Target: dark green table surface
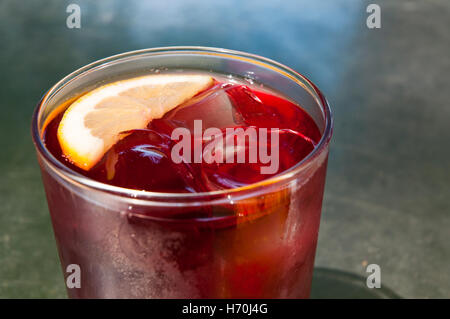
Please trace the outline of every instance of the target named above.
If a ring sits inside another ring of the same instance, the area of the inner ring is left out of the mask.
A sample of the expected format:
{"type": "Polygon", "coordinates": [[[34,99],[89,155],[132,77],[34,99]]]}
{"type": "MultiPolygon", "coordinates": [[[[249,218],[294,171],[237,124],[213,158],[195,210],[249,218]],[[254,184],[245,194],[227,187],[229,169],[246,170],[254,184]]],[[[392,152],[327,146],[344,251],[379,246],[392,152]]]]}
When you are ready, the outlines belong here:
{"type": "Polygon", "coordinates": [[[366,263],[377,263],[381,268],[383,285],[402,297],[450,297],[450,159],[450,34],[449,30],[450,4],[449,0],[395,1],[376,1],[381,7],[382,28],[370,30],[366,26],[368,1],[341,0],[303,1],[80,1],[49,1],[1,0],[0,5],[0,199],[0,297],[66,297],[39,171],[29,131],[32,111],[42,94],[64,75],[94,60],[126,51],[150,47],[174,45],[197,45],[221,47],[251,52],[277,60],[305,74],[323,90],[334,108],[335,131],[331,149],[312,297],[369,297],[378,294],[364,287],[366,263]],[[81,29],[68,29],[66,7],[71,2],[81,6],[81,29]]]}

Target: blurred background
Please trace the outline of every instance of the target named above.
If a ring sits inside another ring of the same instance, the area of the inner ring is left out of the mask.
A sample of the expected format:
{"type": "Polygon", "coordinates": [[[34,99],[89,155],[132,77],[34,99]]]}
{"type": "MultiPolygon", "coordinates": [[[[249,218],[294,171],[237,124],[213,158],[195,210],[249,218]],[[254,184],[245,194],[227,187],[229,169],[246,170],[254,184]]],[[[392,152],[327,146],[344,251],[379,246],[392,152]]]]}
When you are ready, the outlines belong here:
{"type": "Polygon", "coordinates": [[[382,286],[405,298],[450,298],[450,129],[449,81],[450,65],[450,0],[395,1],[333,0],[210,1],[204,0],[164,1],[0,0],[0,279],[0,298],[64,298],[66,294],[42,184],[29,129],[33,109],[44,93],[63,76],[84,65],[104,57],[127,51],[158,46],[189,45],[211,46],[245,51],[274,59],[295,69],[315,82],[328,98],[334,111],[335,127],[330,154],[312,297],[377,297],[383,293],[365,288],[366,266],[373,263],[380,265],[382,286]],[[381,6],[381,29],[368,29],[366,8],[371,2],[381,6]],[[71,2],[81,7],[81,29],[68,29],[66,8],[71,2]]]}

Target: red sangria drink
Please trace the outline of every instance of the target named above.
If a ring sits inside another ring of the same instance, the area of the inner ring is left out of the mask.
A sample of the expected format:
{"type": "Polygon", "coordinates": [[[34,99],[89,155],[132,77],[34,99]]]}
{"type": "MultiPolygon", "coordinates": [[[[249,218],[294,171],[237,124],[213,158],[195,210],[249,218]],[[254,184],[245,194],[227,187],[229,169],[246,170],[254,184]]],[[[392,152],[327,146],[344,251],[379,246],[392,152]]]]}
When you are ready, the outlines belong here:
{"type": "Polygon", "coordinates": [[[332,128],[329,106],[319,90],[303,76],[273,61],[244,53],[219,49],[174,47],[131,52],[98,61],[73,73],[55,85],[44,97],[35,112],[32,129],[68,294],[72,298],[309,298],[320,218],[329,142],[332,128]]]}

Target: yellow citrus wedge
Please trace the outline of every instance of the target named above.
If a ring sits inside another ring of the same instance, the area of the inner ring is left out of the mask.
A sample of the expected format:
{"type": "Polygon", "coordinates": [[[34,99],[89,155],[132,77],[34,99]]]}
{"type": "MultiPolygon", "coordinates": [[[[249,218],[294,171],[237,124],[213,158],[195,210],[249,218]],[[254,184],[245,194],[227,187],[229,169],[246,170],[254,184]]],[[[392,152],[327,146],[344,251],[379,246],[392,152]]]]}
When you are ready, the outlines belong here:
{"type": "Polygon", "coordinates": [[[65,112],[58,128],[57,136],[64,155],[75,165],[85,170],[92,168],[114,144],[119,141],[121,132],[129,130],[145,128],[151,120],[160,118],[167,112],[188,100],[201,91],[213,84],[213,78],[206,75],[159,74],[139,77],[115,82],[99,87],[84,95],[74,102],[70,106],[65,112]]]}

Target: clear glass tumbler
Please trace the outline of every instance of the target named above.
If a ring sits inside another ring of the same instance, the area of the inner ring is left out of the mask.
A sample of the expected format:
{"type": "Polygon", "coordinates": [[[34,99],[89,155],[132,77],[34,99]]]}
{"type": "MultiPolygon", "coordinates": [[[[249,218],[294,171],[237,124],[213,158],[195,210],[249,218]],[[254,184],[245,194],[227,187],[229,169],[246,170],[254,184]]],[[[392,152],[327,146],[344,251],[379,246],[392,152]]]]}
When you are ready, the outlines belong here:
{"type": "Polygon", "coordinates": [[[121,54],[92,63],[68,75],[49,90],[37,106],[32,123],[32,134],[36,149],[64,275],[74,264],[80,268],[80,287],[67,287],[68,296],[74,298],[309,298],[321,211],[329,144],[332,133],[332,120],[329,105],[320,91],[308,79],[289,68],[271,60],[250,54],[222,49],[197,47],[169,47],[143,50],[121,54]],[[86,178],[69,169],[51,155],[42,141],[43,126],[53,111],[65,102],[106,82],[121,78],[165,70],[197,70],[235,76],[272,88],[299,104],[311,115],[322,133],[322,138],[311,154],[282,174],[249,186],[205,193],[174,194],[132,190],[108,185],[86,178]],[[207,209],[213,213],[207,218],[194,218],[192,212],[207,209]],[[251,207],[252,214],[240,214],[251,207]]]}

